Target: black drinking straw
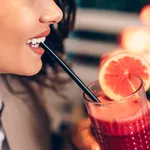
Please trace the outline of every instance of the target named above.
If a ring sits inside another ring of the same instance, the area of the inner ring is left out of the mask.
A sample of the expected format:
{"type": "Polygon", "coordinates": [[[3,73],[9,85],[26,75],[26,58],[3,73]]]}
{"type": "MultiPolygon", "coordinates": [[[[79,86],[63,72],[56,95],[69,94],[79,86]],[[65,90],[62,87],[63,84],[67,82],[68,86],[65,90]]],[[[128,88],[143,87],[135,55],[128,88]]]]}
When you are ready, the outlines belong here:
{"type": "Polygon", "coordinates": [[[76,83],[91,99],[95,102],[100,102],[96,97],[90,90],[79,78],[66,64],[60,57],[45,44],[44,43],[40,43],[40,46],[46,50],[47,50],[47,53],[55,59],[58,64],[62,67],[65,72],[66,70],[66,72],[76,83]]]}

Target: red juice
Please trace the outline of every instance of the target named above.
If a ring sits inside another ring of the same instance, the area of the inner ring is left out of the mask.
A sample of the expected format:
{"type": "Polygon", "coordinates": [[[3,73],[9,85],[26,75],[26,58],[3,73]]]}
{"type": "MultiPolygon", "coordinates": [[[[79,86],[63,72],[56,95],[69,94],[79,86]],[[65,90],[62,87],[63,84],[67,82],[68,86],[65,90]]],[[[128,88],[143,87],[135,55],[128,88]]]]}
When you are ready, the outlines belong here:
{"type": "Polygon", "coordinates": [[[93,132],[97,141],[100,145],[102,150],[144,150],[150,150],[150,129],[148,124],[146,124],[148,116],[148,114],[145,114],[133,122],[121,123],[113,122],[110,124],[109,122],[105,122],[101,120],[95,118],[91,116],[93,132]],[[113,127],[113,132],[112,130],[111,132],[109,128],[107,132],[106,130],[110,127],[113,127]]]}
{"type": "MultiPolygon", "coordinates": [[[[99,144],[100,144],[101,150],[150,150],[150,113],[148,108],[146,95],[143,86],[141,79],[140,82],[141,81],[139,86],[135,88],[133,94],[132,92],[130,96],[125,96],[119,100],[118,101],[109,99],[100,88],[99,83],[98,81],[93,82],[89,87],[91,91],[95,94],[100,101],[101,102],[93,102],[86,94],[84,95],[86,107],[92,123],[93,134],[99,144]]],[[[125,93],[125,91],[123,88],[123,93],[125,93]]],[[[117,94],[116,92],[116,96],[118,96],[117,94]]]]}
{"type": "Polygon", "coordinates": [[[97,141],[100,145],[102,150],[150,150],[150,124],[149,119],[150,121],[149,111],[143,111],[143,109],[141,109],[141,105],[143,105],[140,100],[132,100],[125,104],[123,103],[119,105],[112,105],[105,107],[100,108],[98,105],[98,107],[90,108],[88,112],[92,122],[92,127],[94,135],[97,141]]]}

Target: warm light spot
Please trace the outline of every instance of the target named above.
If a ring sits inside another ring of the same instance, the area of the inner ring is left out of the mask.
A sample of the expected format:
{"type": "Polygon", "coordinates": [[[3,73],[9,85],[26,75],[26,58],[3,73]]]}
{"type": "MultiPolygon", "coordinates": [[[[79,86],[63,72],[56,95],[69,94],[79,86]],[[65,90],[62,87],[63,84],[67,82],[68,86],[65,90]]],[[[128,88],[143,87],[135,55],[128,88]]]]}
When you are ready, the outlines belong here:
{"type": "Polygon", "coordinates": [[[136,53],[141,53],[145,51],[147,51],[150,39],[150,33],[149,29],[145,28],[127,27],[129,28],[125,28],[121,33],[120,42],[121,47],[129,51],[136,53]]]}
{"type": "Polygon", "coordinates": [[[140,15],[140,19],[143,24],[150,25],[150,5],[146,5],[141,11],[140,15]]]}

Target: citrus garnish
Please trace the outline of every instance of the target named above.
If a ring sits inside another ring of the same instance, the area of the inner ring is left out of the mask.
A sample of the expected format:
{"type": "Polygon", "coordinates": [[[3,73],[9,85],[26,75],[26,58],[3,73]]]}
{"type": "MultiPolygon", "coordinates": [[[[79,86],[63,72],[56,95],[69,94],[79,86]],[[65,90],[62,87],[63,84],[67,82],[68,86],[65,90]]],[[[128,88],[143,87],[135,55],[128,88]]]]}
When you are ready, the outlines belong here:
{"type": "Polygon", "coordinates": [[[104,62],[104,63],[101,67],[99,74],[99,81],[101,88],[103,91],[110,99],[115,100],[119,100],[123,98],[124,97],[128,96],[134,92],[138,87],[139,85],[139,81],[136,76],[140,77],[143,81],[145,90],[149,90],[148,89],[150,85],[150,65],[142,56],[130,53],[124,53],[126,52],[122,53],[121,53],[114,55],[104,62]]]}

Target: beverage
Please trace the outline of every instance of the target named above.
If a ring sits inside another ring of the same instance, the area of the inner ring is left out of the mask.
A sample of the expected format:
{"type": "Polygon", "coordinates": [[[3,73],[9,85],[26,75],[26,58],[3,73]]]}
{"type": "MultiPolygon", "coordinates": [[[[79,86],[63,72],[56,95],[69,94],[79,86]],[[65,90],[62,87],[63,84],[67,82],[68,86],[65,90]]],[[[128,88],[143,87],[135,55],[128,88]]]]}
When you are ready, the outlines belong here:
{"type": "Polygon", "coordinates": [[[92,102],[89,98],[85,96],[85,103],[87,107],[87,110],[92,122],[92,129],[95,137],[97,141],[100,145],[102,150],[150,150],[150,117],[148,108],[147,103],[147,101],[144,90],[141,86],[131,95],[119,101],[115,101],[111,100],[108,98],[102,93],[98,82],[93,82],[95,83],[91,84],[90,88],[94,93],[101,101],[101,103],[92,102]]]}
{"type": "Polygon", "coordinates": [[[85,102],[89,116],[90,116],[92,124],[93,133],[102,150],[150,150],[150,118],[145,91],[150,87],[150,70],[149,63],[145,59],[138,55],[135,55],[131,53],[119,53],[121,54],[114,55],[105,61],[100,68],[99,77],[98,81],[92,83],[89,87],[92,92],[97,96],[100,102],[93,102],[88,96],[84,94],[85,102]]]}
{"type": "Polygon", "coordinates": [[[100,114],[97,118],[89,114],[92,122],[92,126],[95,137],[98,143],[100,143],[101,147],[102,150],[120,150],[118,149],[125,150],[141,150],[150,149],[150,128],[148,120],[149,120],[149,112],[144,112],[146,113],[140,112],[134,116],[132,117],[130,117],[130,116],[123,120],[111,120],[111,114],[109,114],[109,118],[105,118],[100,114]]]}

